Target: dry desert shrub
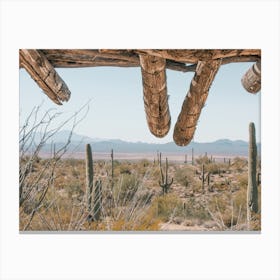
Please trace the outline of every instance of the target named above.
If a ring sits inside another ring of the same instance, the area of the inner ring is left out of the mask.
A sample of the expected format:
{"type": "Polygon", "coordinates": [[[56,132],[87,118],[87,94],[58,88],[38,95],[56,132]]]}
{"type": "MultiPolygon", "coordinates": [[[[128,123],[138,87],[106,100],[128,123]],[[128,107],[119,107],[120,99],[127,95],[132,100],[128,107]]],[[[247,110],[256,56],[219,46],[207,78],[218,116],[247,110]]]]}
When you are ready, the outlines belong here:
{"type": "Polygon", "coordinates": [[[175,176],[175,181],[182,185],[183,186],[190,188],[196,189],[198,187],[199,183],[199,182],[196,176],[195,175],[195,168],[194,168],[191,166],[185,166],[179,169],[176,169],[175,176]]]}

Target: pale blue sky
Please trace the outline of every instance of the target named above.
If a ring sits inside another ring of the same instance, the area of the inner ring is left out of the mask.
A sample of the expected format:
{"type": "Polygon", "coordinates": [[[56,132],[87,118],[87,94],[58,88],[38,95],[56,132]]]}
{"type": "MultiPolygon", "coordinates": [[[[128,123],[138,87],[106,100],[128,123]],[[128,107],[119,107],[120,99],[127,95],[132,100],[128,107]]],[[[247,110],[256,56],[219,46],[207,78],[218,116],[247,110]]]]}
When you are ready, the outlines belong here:
{"type": "MultiPolygon", "coordinates": [[[[75,132],[84,135],[95,138],[121,139],[135,142],[137,141],[163,143],[173,141],[173,130],[185,96],[189,88],[193,73],[183,73],[175,71],[167,70],[167,82],[171,120],[171,128],[167,136],[161,139],[153,136],[149,131],[146,121],[144,110],[141,74],[140,68],[100,67],[94,68],[80,68],[56,69],[67,84],[72,94],[70,100],[59,107],[51,101],[47,97],[24,69],[20,69],[20,100],[21,122],[34,107],[44,101],[43,109],[56,108],[60,112],[65,112],[65,117],[74,112],[91,99],[89,112],[85,120],[76,128],[75,132]]],[[[248,140],[248,122],[254,122],[256,126],[257,141],[260,141],[260,93],[254,95],[245,91],[240,83],[243,75],[253,63],[232,63],[221,67],[213,83],[205,106],[202,111],[195,134],[194,140],[198,142],[208,142],[223,138],[234,140],[248,140]]]]}

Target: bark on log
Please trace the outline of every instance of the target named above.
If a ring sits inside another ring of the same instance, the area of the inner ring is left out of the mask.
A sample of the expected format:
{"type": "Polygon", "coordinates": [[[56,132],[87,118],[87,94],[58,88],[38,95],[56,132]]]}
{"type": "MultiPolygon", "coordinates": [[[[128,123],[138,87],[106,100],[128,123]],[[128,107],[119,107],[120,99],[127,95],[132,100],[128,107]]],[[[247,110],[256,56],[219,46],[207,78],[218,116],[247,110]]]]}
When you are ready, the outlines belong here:
{"type": "Polygon", "coordinates": [[[194,77],[192,80],[189,91],[186,96],[182,106],[182,108],[177,120],[174,130],[173,138],[176,144],[180,146],[185,146],[192,140],[201,111],[206,101],[210,87],[221,64],[221,61],[217,60],[213,60],[209,61],[198,61],[196,72],[194,77]]]}
{"type": "Polygon", "coordinates": [[[262,52],[258,49],[204,49],[176,50],[164,50],[144,49],[139,50],[134,50],[135,53],[152,55],[176,61],[187,63],[196,63],[199,61],[204,61],[218,59],[229,58],[231,57],[254,56],[260,57],[261,53],[262,52]]]}
{"type": "MultiPolygon", "coordinates": [[[[123,53],[117,52],[119,53],[102,52],[102,50],[85,50],[81,49],[77,50],[64,50],[59,49],[55,50],[41,50],[45,55],[50,62],[54,67],[63,67],[67,68],[84,67],[110,66],[123,67],[139,67],[140,65],[139,58],[138,54],[124,50],[123,49],[123,53]]],[[[190,67],[180,62],[166,60],[166,68],[172,70],[186,72],[194,71],[194,66],[190,67]]],[[[117,51],[116,49],[111,51],[117,51]]]]}
{"type": "Polygon", "coordinates": [[[143,88],[144,98],[144,103],[146,115],[147,122],[151,133],[157,137],[164,137],[168,132],[170,128],[171,119],[169,111],[167,90],[166,79],[166,60],[158,57],[144,55],[140,55],[140,63],[141,67],[143,88]]]}
{"type": "Polygon", "coordinates": [[[112,53],[103,53],[102,50],[77,49],[71,50],[73,49],[56,49],[52,50],[48,49],[43,49],[45,50],[41,50],[46,56],[50,62],[54,59],[70,59],[74,61],[76,60],[80,61],[85,61],[89,62],[94,61],[98,58],[114,59],[131,62],[132,63],[138,63],[139,65],[139,59],[137,54],[127,52],[127,51],[123,50],[123,53],[116,54],[112,53]]]}
{"type": "MultiPolygon", "coordinates": [[[[169,51],[168,57],[172,57],[172,51],[176,53],[186,54],[185,60],[189,63],[196,63],[191,65],[186,65],[185,62],[175,61],[171,59],[166,59],[166,68],[172,70],[184,72],[194,72],[196,68],[196,64],[198,59],[193,56],[201,56],[211,57],[215,52],[222,50],[210,50],[210,55],[205,54],[205,50],[133,50],[126,50],[106,49],[102,50],[92,49],[94,50],[86,49],[43,49],[42,51],[50,62],[55,67],[71,68],[80,67],[95,67],[99,66],[134,67],[140,66],[138,53],[143,53],[151,51],[169,51]],[[187,55],[191,55],[189,59],[187,55]]],[[[250,55],[248,50],[223,50],[223,55],[232,55],[233,51],[236,53],[240,52],[240,56],[223,57],[222,64],[232,63],[233,62],[254,62],[260,59],[259,52],[256,56],[256,50],[253,50],[253,55],[250,55]],[[246,55],[244,55],[245,51],[246,51],[246,55]]],[[[216,57],[218,56],[217,52],[216,57]]]]}
{"type": "Polygon", "coordinates": [[[259,61],[253,65],[244,75],[241,81],[243,86],[249,93],[253,93],[254,94],[260,91],[261,89],[261,62],[259,61]]]}
{"type": "Polygon", "coordinates": [[[124,60],[120,60],[107,58],[101,58],[97,57],[94,61],[88,60],[82,60],[79,58],[54,58],[49,60],[54,67],[57,68],[75,68],[94,67],[98,67],[102,66],[109,67],[139,67],[139,62],[137,63],[132,62],[124,60]]]}
{"type": "Polygon", "coordinates": [[[20,65],[22,65],[30,75],[33,79],[43,91],[52,101],[61,106],[63,101],[68,101],[71,94],[67,86],[58,74],[42,52],[34,49],[32,50],[22,49],[19,51],[20,57],[20,65]]]}

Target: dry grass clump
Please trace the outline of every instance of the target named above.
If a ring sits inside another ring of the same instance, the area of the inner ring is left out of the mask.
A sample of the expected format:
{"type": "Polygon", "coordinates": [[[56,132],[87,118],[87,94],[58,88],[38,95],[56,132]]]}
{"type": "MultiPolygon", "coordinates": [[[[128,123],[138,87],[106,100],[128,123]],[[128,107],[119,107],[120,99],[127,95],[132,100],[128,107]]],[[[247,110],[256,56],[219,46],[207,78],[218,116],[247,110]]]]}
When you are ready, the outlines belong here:
{"type": "Polygon", "coordinates": [[[176,196],[173,194],[168,194],[163,196],[159,196],[154,199],[152,203],[151,208],[154,212],[154,215],[158,218],[163,222],[166,222],[175,217],[182,216],[183,216],[183,204],[181,200],[176,196]]]}
{"type": "Polygon", "coordinates": [[[195,197],[191,197],[185,201],[183,206],[184,210],[184,215],[186,219],[195,220],[197,221],[198,220],[201,222],[209,220],[211,218],[206,208],[202,201],[199,200],[194,198],[195,197]]]}
{"type": "Polygon", "coordinates": [[[183,186],[191,188],[195,188],[195,186],[199,184],[199,182],[197,178],[195,176],[195,168],[191,166],[185,166],[179,169],[176,169],[175,174],[175,181],[183,186]]]}
{"type": "Polygon", "coordinates": [[[247,159],[238,157],[235,157],[232,162],[231,167],[231,169],[235,170],[240,173],[242,173],[245,169],[246,171],[248,163],[247,159]]]}

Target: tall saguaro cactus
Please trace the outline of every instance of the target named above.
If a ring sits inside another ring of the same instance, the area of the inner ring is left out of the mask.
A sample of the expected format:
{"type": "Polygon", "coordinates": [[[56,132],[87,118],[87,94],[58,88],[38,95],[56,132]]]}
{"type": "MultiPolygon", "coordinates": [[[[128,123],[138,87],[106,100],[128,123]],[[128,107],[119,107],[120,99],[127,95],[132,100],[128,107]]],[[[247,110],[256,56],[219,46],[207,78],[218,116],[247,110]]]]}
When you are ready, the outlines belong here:
{"type": "Polygon", "coordinates": [[[173,182],[173,177],[169,183],[168,181],[168,159],[166,158],[165,172],[165,176],[164,177],[161,163],[161,153],[160,156],[160,167],[161,177],[161,181],[159,183],[160,187],[162,188],[163,194],[167,194],[168,191],[173,182]]]}
{"type": "Polygon", "coordinates": [[[202,176],[199,176],[200,181],[201,179],[202,192],[204,192],[204,188],[205,182],[207,178],[207,176],[205,172],[205,168],[204,164],[202,164],[201,175],[202,176]]]}
{"type": "Polygon", "coordinates": [[[194,165],[194,149],[192,147],[192,165],[194,165]]]}
{"type": "Polygon", "coordinates": [[[86,201],[88,213],[92,211],[92,207],[93,185],[93,176],[94,178],[93,169],[93,165],[92,152],[90,144],[86,144],[86,201]]]}
{"type": "Polygon", "coordinates": [[[113,190],[114,187],[114,153],[112,148],[111,150],[111,181],[112,179],[111,186],[113,190]]]}
{"type": "Polygon", "coordinates": [[[93,216],[93,220],[95,221],[99,221],[100,219],[101,214],[102,198],[102,184],[101,180],[97,180],[95,183],[94,194],[94,202],[93,211],[94,209],[93,216]]]}
{"type": "Polygon", "coordinates": [[[186,163],[188,163],[187,158],[187,154],[185,154],[185,159],[184,163],[188,164],[186,163]]]}
{"type": "Polygon", "coordinates": [[[247,214],[248,222],[250,222],[251,218],[251,212],[257,213],[258,211],[258,193],[256,176],[257,158],[257,149],[255,133],[255,127],[254,123],[250,123],[249,126],[249,140],[248,161],[248,178],[247,199],[247,214]]]}

